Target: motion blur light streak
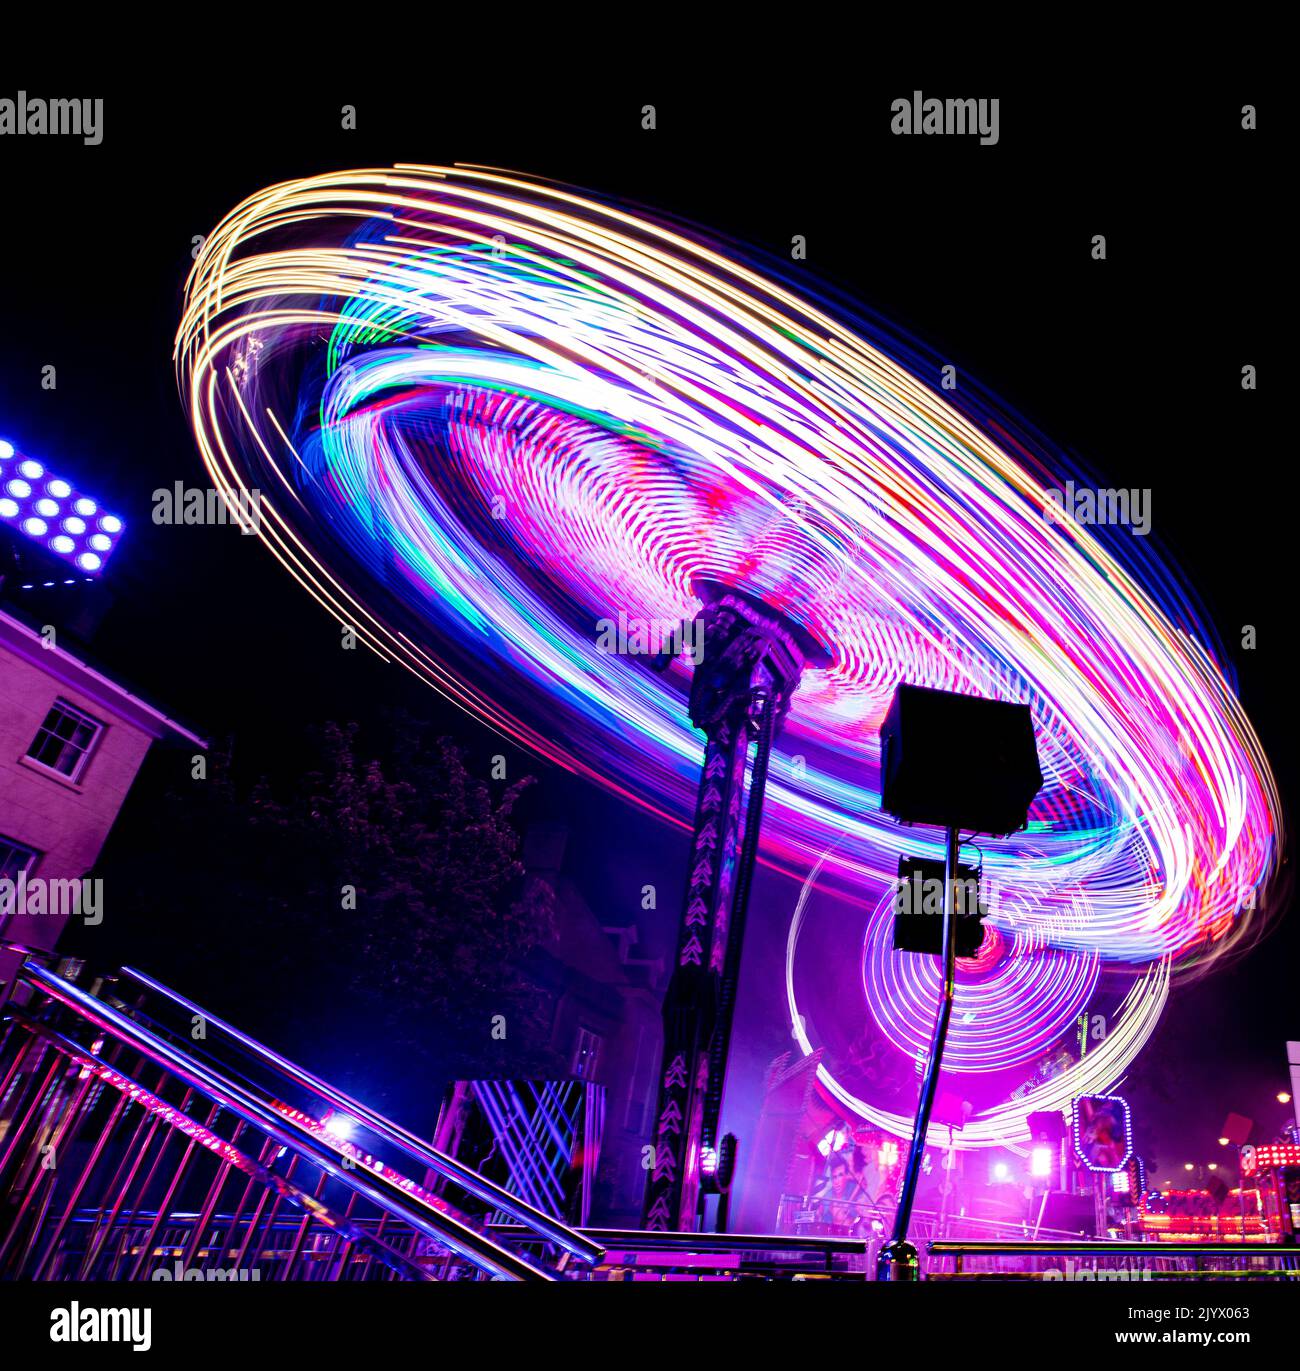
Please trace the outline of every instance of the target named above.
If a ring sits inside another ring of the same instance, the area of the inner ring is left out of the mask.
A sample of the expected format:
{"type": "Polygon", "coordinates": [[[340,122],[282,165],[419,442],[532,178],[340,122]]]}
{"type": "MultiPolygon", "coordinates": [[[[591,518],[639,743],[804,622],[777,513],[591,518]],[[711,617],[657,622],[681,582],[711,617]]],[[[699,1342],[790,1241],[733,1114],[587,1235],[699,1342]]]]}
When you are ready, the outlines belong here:
{"type": "MultiPolygon", "coordinates": [[[[1194,955],[1204,966],[1242,933],[1276,864],[1282,824],[1276,788],[1258,741],[1170,573],[1145,549],[1117,553],[1046,500],[1065,459],[1019,441],[1015,422],[977,396],[959,409],[920,380],[921,354],[882,326],[841,319],[697,236],[521,176],[479,169],[402,166],[287,181],[248,198],[211,233],[190,275],[176,346],[177,373],[210,477],[228,501],[261,490],[261,535],[289,572],[375,651],[406,666],[501,733],[678,823],[690,816],[701,749],[685,708],[690,661],[680,656],[663,676],[597,648],[597,624],[623,613],[650,621],[693,618],[697,577],[740,586],[798,620],[833,653],[830,669],[805,674],[773,760],[763,835],[765,860],[799,876],[833,849],[826,880],[870,908],[862,980],[879,1029],[906,1055],[925,1037],[938,983],[928,962],[888,953],[880,908],[901,856],[921,843],[879,812],[878,725],[900,680],[1029,703],[1046,781],[1024,833],[986,844],[985,874],[1011,895],[988,921],[999,942],[964,973],[951,1049],[954,1072],[1010,1068],[1060,1037],[1108,969],[1123,970],[1124,1025],[1088,1056],[1082,1078],[1043,1086],[1055,1101],[1102,1087],[1150,1034],[1174,966],[1194,955]]],[[[961,1130],[975,1142],[1024,1112],[1024,1099],[961,1130]]]]}
{"type": "MultiPolygon", "coordinates": [[[[929,1145],[965,1148],[1011,1147],[1025,1153],[1032,1134],[1026,1119],[1030,1113],[1069,1110],[1078,1096],[1102,1092],[1119,1079],[1152,1034],[1169,995],[1171,958],[1164,957],[1143,966],[1104,960],[1089,975],[1087,1014],[1103,1008],[1107,1028],[1102,1040],[1076,1060],[1058,1052],[1049,1072],[1027,1074],[1027,1064],[1067,1028],[1083,1003],[1076,993],[1059,1005],[1055,960],[1063,955],[1030,945],[1024,965],[1002,967],[1000,957],[991,963],[999,980],[1017,979],[1015,1009],[1000,1019],[1001,1040],[988,1035],[979,988],[991,965],[982,956],[958,961],[957,985],[941,1083],[973,1107],[950,1140],[948,1126],[933,1121],[926,1134],[929,1145]],[[1046,1020],[1056,1029],[1054,1039],[1042,1030],[1046,1020]]],[[[842,902],[830,901],[818,914],[811,902],[831,853],[817,860],[801,891],[787,937],[786,996],[795,1040],[804,1056],[820,1047],[824,1055],[815,1068],[819,1085],[844,1108],[898,1137],[911,1136],[917,1080],[906,1074],[894,1090],[882,1089],[877,1076],[856,1068],[856,1039],[884,1037],[908,1069],[923,1059],[929,1041],[922,1027],[939,1002],[939,975],[935,959],[887,952],[890,901],[885,898],[868,926],[863,964],[865,993],[851,997],[827,977],[826,968],[839,965],[855,934],[843,918],[842,902]],[[884,941],[884,957],[894,963],[891,979],[871,975],[872,950],[884,941]],[[807,921],[814,924],[813,952],[800,955],[807,921]],[[811,1005],[799,997],[800,982],[817,996],[811,1005]],[[843,1080],[828,1055],[847,1064],[843,1080]]]]}
{"type": "MultiPolygon", "coordinates": [[[[996,948],[987,970],[980,969],[981,958],[963,959],[962,1006],[945,1051],[945,1071],[982,1074],[1035,1058],[1069,1029],[1096,989],[1099,970],[1098,954],[1045,946],[1040,933],[1021,927],[1011,940],[1011,948],[994,928],[986,931],[985,946],[992,942],[996,948]]],[[[892,1042],[912,1056],[928,1050],[933,1028],[932,1008],[940,995],[942,974],[937,957],[896,955],[891,948],[892,901],[885,899],[870,922],[866,938],[863,979],[868,1002],[877,1008],[878,1020],[892,1042]]]]}

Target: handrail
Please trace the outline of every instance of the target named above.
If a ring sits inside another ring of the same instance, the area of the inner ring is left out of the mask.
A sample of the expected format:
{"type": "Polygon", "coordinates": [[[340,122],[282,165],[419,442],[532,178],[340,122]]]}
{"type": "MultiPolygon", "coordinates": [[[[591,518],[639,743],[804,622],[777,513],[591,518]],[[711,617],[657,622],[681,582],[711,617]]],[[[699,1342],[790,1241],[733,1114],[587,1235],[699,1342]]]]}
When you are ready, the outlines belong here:
{"type": "MultiPolygon", "coordinates": [[[[863,1255],[869,1246],[867,1240],[841,1237],[818,1237],[777,1234],[743,1234],[599,1228],[589,1228],[580,1231],[601,1241],[607,1249],[620,1250],[629,1249],[702,1252],[720,1250],[830,1252],[863,1255]]],[[[524,1235],[519,1225],[490,1224],[487,1231],[512,1238],[524,1235]]]]}
{"type": "Polygon", "coordinates": [[[1094,1256],[1147,1256],[1155,1258],[1182,1255],[1227,1256],[1281,1254],[1300,1257],[1300,1247],[1285,1244],[1239,1243],[1153,1242],[1113,1240],[1039,1241],[970,1241],[934,1240],[927,1243],[927,1252],[933,1256],[985,1256],[1008,1255],[1033,1256],[1081,1255],[1094,1256]]]}
{"type": "Polygon", "coordinates": [[[41,967],[27,961],[22,974],[35,987],[146,1056],[275,1141],[306,1156],[314,1166],[453,1251],[505,1279],[550,1281],[555,1277],[451,1217],[414,1199],[379,1173],[348,1167],[332,1149],[296,1122],[281,1115],[214,1069],[198,1062],[175,1045],[162,1040],[125,1015],[41,967]]]}
{"type": "MultiPolygon", "coordinates": [[[[384,1264],[417,1280],[432,1279],[417,1262],[381,1240],[348,1214],[337,1214],[285,1176],[276,1173],[229,1142],[225,1142],[223,1155],[230,1164],[305,1210],[309,1208],[314,1219],[352,1241],[362,1241],[372,1246],[384,1264]]],[[[116,1067],[110,1067],[95,1054],[44,1024],[33,1020],[20,1010],[17,1017],[34,1036],[87,1071],[96,1071],[108,1078],[109,1084],[123,1094],[140,1101],[153,1095],[142,1084],[116,1067]]],[[[171,1127],[181,1127],[175,1120],[183,1120],[190,1137],[207,1131],[195,1118],[173,1105],[167,1105],[171,1127]]],[[[385,1212],[409,1222],[409,1218],[385,1206],[385,1212]]],[[[70,1212],[62,1222],[75,1221],[76,1215],[70,1212]]],[[[156,1210],[148,1215],[151,1220],[159,1217],[156,1210]]],[[[292,1226],[298,1227],[302,1221],[295,1219],[292,1226]]]]}
{"type": "MultiPolygon", "coordinates": [[[[883,1222],[892,1213],[887,1203],[880,1200],[847,1200],[827,1195],[818,1196],[783,1194],[780,1198],[780,1207],[795,1206],[804,1210],[847,1209],[858,1210],[863,1216],[883,1222]]],[[[942,1222],[949,1228],[974,1228],[1022,1231],[1028,1226],[1023,1220],[994,1219],[969,1215],[950,1214],[943,1216],[939,1210],[921,1209],[913,1209],[912,1219],[919,1225],[925,1221],[942,1222]]],[[[1046,1234],[1056,1234],[1067,1240],[1075,1240],[1079,1231],[1041,1227],[1036,1231],[1046,1234]]]]}
{"type": "Polygon", "coordinates": [[[602,1246],[531,1205],[326,1082],[145,973],[125,965],[120,972],[145,987],[165,997],[237,1041],[252,1054],[339,1109],[354,1116],[376,1134],[404,1149],[433,1171],[502,1212],[510,1215],[526,1228],[534,1230],[583,1261],[596,1263],[605,1255],[602,1246]]]}
{"type": "MultiPolygon", "coordinates": [[[[611,1252],[631,1249],[693,1252],[703,1254],[713,1250],[760,1251],[805,1251],[820,1254],[864,1255],[867,1244],[861,1240],[838,1238],[799,1238],[778,1234],[741,1235],[649,1230],[623,1230],[604,1228],[587,1228],[580,1231],[588,1235],[599,1235],[611,1252]]],[[[519,1224],[488,1224],[488,1234],[514,1240],[544,1240],[519,1224]]],[[[99,1212],[93,1206],[71,1212],[69,1222],[79,1225],[94,1222],[99,1212]]],[[[124,1209],[119,1216],[119,1220],[154,1219],[158,1211],[149,1209],[124,1209]]],[[[184,1223],[199,1217],[195,1211],[172,1210],[167,1215],[169,1222],[184,1223]]],[[[214,1210],[208,1221],[214,1225],[230,1223],[232,1215],[214,1210]]],[[[377,1221],[354,1219],[348,1221],[359,1230],[377,1221]]],[[[288,1225],[298,1220],[283,1220],[288,1225]]]]}

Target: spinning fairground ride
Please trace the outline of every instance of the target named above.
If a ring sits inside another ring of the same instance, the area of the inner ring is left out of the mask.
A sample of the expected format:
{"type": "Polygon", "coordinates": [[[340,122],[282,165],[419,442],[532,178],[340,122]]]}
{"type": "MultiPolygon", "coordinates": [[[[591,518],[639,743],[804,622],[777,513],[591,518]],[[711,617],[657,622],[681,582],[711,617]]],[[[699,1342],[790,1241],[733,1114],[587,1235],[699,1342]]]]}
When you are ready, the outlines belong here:
{"type": "Polygon", "coordinates": [[[726,1192],[736,1158],[718,1126],[747,901],[756,859],[804,882],[789,931],[786,993],[795,1042],[846,1115],[906,1140],[940,987],[939,965],[891,948],[890,896],[900,856],[943,857],[942,835],[900,826],[880,810],[880,723],[900,682],[1028,705],[1044,782],[1023,830],[961,851],[980,862],[989,908],[977,953],[961,962],[940,1092],[960,1101],[960,1119],[932,1125],[932,1141],[965,1150],[1027,1143],[1026,1116],[1111,1087],[1151,1033],[1178,969],[1204,970],[1259,929],[1281,845],[1281,811],[1269,768],[1205,623],[1145,540],[1084,525],[1058,496],[1067,460],[969,381],[944,391],[941,360],[862,310],[785,283],[776,269],[704,234],[519,175],[470,167],[399,166],[290,180],[250,196],[210,233],[190,275],[175,353],[182,390],[212,483],[242,509],[258,491],[258,536],[299,584],[376,653],[412,671],[491,728],[693,835],[671,988],[645,1213],[650,1228],[694,1227],[704,1191],[726,1192]],[[1079,1018],[1102,1017],[1106,1035],[1082,1055],[1068,1047],[1079,1018]]]}

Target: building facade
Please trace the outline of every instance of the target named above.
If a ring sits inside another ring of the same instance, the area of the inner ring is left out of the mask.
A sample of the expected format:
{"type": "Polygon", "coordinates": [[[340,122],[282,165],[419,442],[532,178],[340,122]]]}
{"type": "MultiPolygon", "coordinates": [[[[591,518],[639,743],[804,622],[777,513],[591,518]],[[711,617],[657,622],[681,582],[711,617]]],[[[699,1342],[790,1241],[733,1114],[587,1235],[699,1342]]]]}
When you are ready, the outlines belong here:
{"type": "MultiPolygon", "coordinates": [[[[95,861],[151,745],[160,740],[204,750],[206,742],[64,647],[50,646],[43,634],[16,617],[0,611],[0,942],[41,950],[53,950],[70,917],[103,918],[102,903],[83,882],[95,861]]],[[[0,1004],[23,954],[0,946],[0,1004]]]]}

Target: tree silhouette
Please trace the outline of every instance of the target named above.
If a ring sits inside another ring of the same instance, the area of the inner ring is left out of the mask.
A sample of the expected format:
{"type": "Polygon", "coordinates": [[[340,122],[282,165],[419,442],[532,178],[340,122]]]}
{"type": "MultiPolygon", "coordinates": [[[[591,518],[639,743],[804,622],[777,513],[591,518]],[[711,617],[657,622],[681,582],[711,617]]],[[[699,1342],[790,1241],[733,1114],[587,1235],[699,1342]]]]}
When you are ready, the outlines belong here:
{"type": "Polygon", "coordinates": [[[444,1083],[459,1077],[553,1074],[558,1064],[549,1050],[549,1005],[524,970],[528,952],[553,937],[552,889],[524,873],[513,812],[531,777],[498,790],[470,773],[460,748],[405,714],[391,717],[380,744],[363,756],[358,724],[329,721],[310,733],[305,767],[287,778],[237,781],[232,741],[209,753],[207,779],[169,790],[151,816],[149,842],[111,843],[100,870],[119,916],[118,958],[136,962],[233,1022],[302,1059],[378,1106],[385,1100],[414,1124],[427,1125],[444,1083]]]}

